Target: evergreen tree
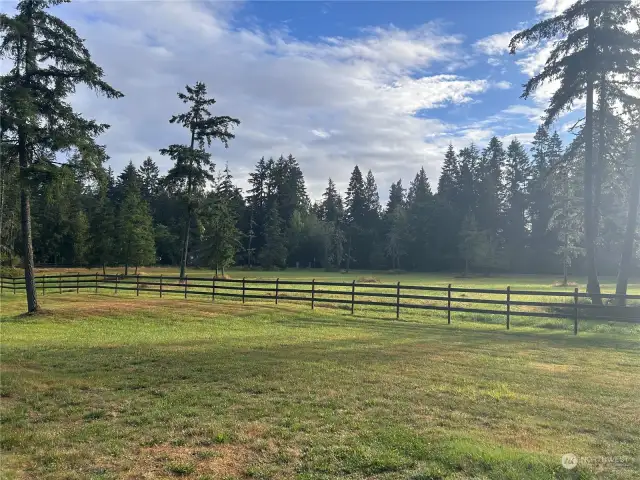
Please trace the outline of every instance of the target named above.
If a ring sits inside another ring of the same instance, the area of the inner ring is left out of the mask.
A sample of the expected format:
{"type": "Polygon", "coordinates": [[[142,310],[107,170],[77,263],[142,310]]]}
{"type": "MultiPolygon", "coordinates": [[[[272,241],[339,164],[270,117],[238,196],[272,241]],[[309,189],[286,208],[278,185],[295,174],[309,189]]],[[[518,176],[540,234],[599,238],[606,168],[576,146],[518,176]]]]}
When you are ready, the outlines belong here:
{"type": "Polygon", "coordinates": [[[409,236],[407,253],[413,264],[413,268],[419,270],[428,270],[432,268],[434,259],[436,254],[433,250],[433,243],[435,226],[434,223],[434,213],[435,201],[424,168],[421,168],[411,183],[407,197],[407,214],[409,225],[409,236]]]}
{"type": "Polygon", "coordinates": [[[89,225],[89,232],[90,256],[91,262],[102,266],[103,274],[106,274],[106,265],[116,261],[116,246],[115,242],[116,236],[116,223],[113,205],[107,194],[107,185],[101,185],[99,189],[95,207],[91,213],[89,225]]]}
{"type": "Polygon", "coordinates": [[[139,168],[137,173],[140,180],[140,185],[143,199],[150,205],[152,204],[159,192],[159,169],[151,157],[147,157],[139,168]]]}
{"type": "Polygon", "coordinates": [[[335,186],[335,184],[330,177],[329,180],[328,185],[323,194],[323,200],[321,206],[321,218],[326,221],[337,224],[342,222],[344,218],[344,209],[342,199],[335,186]]]}
{"type": "MultiPolygon", "coordinates": [[[[156,255],[154,231],[148,205],[141,198],[139,187],[134,177],[127,177],[123,175],[124,180],[122,184],[123,200],[119,208],[117,225],[119,254],[125,266],[125,275],[129,275],[129,265],[135,266],[137,271],[138,266],[155,264],[156,255]]],[[[130,167],[134,166],[130,162],[130,167]]]]}
{"type": "Polygon", "coordinates": [[[208,266],[215,268],[217,276],[220,268],[224,276],[224,269],[234,263],[237,250],[240,244],[240,232],[236,227],[237,219],[229,198],[218,194],[214,196],[210,197],[202,216],[204,225],[203,243],[206,251],[205,258],[208,266]]]}
{"type": "Polygon", "coordinates": [[[517,34],[510,42],[510,50],[513,54],[523,44],[554,40],[554,45],[542,71],[527,82],[522,97],[527,98],[543,84],[553,80],[560,80],[560,85],[552,97],[545,113],[545,126],[550,125],[563,111],[570,110],[577,99],[586,98],[585,116],[583,129],[584,143],[583,195],[584,211],[583,215],[588,279],[587,290],[595,304],[602,304],[596,259],[596,246],[598,227],[598,206],[601,187],[603,165],[602,148],[597,161],[594,149],[595,134],[604,137],[604,123],[608,109],[607,98],[616,98],[620,101],[638,104],[638,98],[630,95],[626,79],[630,77],[636,85],[640,58],[640,35],[624,28],[627,23],[640,21],[640,9],[631,1],[607,2],[588,0],[579,0],[559,15],[541,22],[517,34]],[[594,95],[599,92],[601,119],[599,126],[595,126],[594,105],[594,95]],[[622,78],[624,85],[615,84],[622,78]]]}
{"type": "Polygon", "coordinates": [[[352,171],[346,196],[346,223],[347,245],[346,267],[349,271],[353,259],[359,266],[365,264],[365,255],[362,248],[363,241],[366,234],[365,229],[367,209],[364,180],[361,172],[357,164],[352,171]]]}
{"type": "Polygon", "coordinates": [[[505,211],[505,230],[504,235],[510,269],[520,273],[524,272],[526,255],[525,249],[528,238],[527,221],[526,214],[528,203],[527,192],[530,175],[530,165],[528,156],[519,140],[515,139],[508,145],[505,176],[506,184],[505,211]]]}
{"type": "Polygon", "coordinates": [[[464,261],[464,275],[468,276],[470,268],[481,263],[481,257],[486,250],[486,237],[483,233],[479,231],[473,213],[468,213],[464,218],[462,222],[459,237],[459,248],[460,254],[464,261]]]}
{"type": "Polygon", "coordinates": [[[450,143],[446,154],[438,184],[438,194],[440,198],[451,205],[455,205],[457,204],[459,188],[457,182],[460,176],[460,170],[455,152],[452,145],[450,143]]]}
{"type": "Polygon", "coordinates": [[[390,212],[395,211],[396,207],[405,205],[405,189],[403,188],[401,178],[396,182],[391,184],[389,195],[386,207],[386,212],[390,212]]]}
{"type": "Polygon", "coordinates": [[[268,212],[265,224],[265,243],[259,255],[260,262],[263,267],[267,269],[278,268],[285,268],[287,259],[287,253],[286,239],[283,230],[283,223],[279,213],[279,206],[276,200],[268,212]]]}
{"type": "Polygon", "coordinates": [[[552,267],[558,246],[558,233],[549,227],[553,211],[553,187],[552,177],[554,170],[559,165],[562,153],[562,142],[556,131],[551,137],[545,127],[540,126],[535,134],[532,147],[532,175],[528,190],[529,200],[529,218],[531,226],[530,242],[529,243],[531,252],[529,266],[530,271],[534,272],[549,271],[552,267]]]}
{"type": "Polygon", "coordinates": [[[73,28],[47,12],[48,8],[65,2],[61,0],[22,0],[17,3],[15,16],[0,13],[0,58],[8,60],[11,65],[8,73],[0,77],[0,100],[5,114],[2,121],[4,160],[17,161],[20,167],[22,244],[23,249],[28,312],[38,311],[37,295],[35,286],[31,218],[31,191],[36,171],[55,169],[56,152],[81,151],[81,160],[91,167],[102,161],[105,152],[94,143],[94,138],[109,127],[86,119],[74,111],[66,99],[81,84],[110,98],[117,98],[123,95],[102,80],[103,70],[91,60],[90,54],[73,28]]]}
{"type": "Polygon", "coordinates": [[[184,103],[189,105],[189,110],[185,113],[172,116],[169,123],[178,123],[190,131],[190,141],[189,145],[181,144],[174,144],[160,150],[160,154],[169,156],[175,163],[174,167],[169,171],[165,180],[182,192],[186,206],[186,213],[182,241],[183,242],[180,269],[180,278],[184,280],[189,248],[189,239],[193,217],[196,210],[196,206],[194,194],[205,187],[206,182],[214,180],[213,173],[214,165],[211,159],[211,155],[205,151],[205,142],[209,147],[213,139],[220,140],[227,149],[229,140],[236,137],[229,131],[235,126],[239,125],[239,120],[226,116],[212,116],[209,109],[217,102],[212,98],[207,98],[207,90],[204,83],[198,82],[193,87],[186,85],[186,94],[179,92],[178,96],[184,103]]]}
{"type": "Polygon", "coordinates": [[[392,269],[401,269],[401,261],[406,252],[407,241],[409,237],[409,228],[406,210],[403,206],[399,205],[388,214],[389,229],[386,238],[385,250],[392,262],[392,269]]]}

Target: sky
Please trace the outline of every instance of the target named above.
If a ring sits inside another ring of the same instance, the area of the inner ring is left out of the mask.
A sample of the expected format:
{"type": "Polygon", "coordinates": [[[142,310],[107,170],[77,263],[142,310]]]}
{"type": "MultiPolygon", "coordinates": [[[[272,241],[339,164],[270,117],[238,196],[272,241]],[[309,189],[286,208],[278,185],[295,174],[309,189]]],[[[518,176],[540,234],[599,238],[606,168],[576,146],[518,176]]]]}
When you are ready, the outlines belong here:
{"type": "MultiPolygon", "coordinates": [[[[226,2],[179,0],[79,0],[53,8],[53,12],[75,28],[85,41],[94,61],[104,69],[106,81],[126,95],[120,100],[107,100],[80,88],[71,101],[84,116],[112,125],[98,140],[106,146],[110,164],[117,174],[131,159],[137,166],[150,155],[165,173],[172,163],[159,154],[159,149],[174,143],[188,143],[188,131],[169,122],[169,118],[185,108],[176,93],[200,80],[217,101],[211,113],[236,117],[241,121],[227,150],[220,142],[209,149],[221,171],[227,163],[239,186],[246,188],[248,175],[260,158],[292,154],[300,163],[311,199],[319,199],[330,176],[344,193],[353,167],[373,171],[384,201],[391,183],[401,178],[405,187],[423,166],[435,191],[444,153],[450,142],[457,150],[474,141],[481,149],[494,134],[506,143],[515,138],[529,145],[553,86],[545,87],[528,100],[521,100],[522,84],[542,67],[548,45],[533,46],[514,56],[506,48],[513,33],[568,6],[569,0],[359,2],[288,1],[226,2]]],[[[15,1],[0,0],[0,11],[12,11],[15,1]]],[[[562,118],[556,128],[563,132],[569,123],[562,118]]]]}

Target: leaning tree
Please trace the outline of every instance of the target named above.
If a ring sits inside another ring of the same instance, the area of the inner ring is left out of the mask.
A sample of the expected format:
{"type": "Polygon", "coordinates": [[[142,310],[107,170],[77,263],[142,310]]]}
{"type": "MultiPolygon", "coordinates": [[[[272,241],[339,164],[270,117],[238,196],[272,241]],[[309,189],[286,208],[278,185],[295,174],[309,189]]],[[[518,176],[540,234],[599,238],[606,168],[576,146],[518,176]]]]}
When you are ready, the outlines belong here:
{"type": "Polygon", "coordinates": [[[9,72],[0,77],[0,101],[3,106],[2,131],[2,162],[17,162],[19,166],[21,215],[26,292],[29,313],[38,310],[35,282],[30,207],[30,192],[35,182],[49,182],[66,154],[82,161],[83,167],[94,171],[105,158],[104,149],[95,143],[95,138],[110,126],[85,118],[74,110],[68,100],[79,83],[112,99],[124,96],[104,81],[102,69],[93,62],[89,52],[75,30],[60,19],[46,12],[50,8],[70,0],[23,0],[18,2],[15,15],[0,14],[0,58],[9,60],[11,66],[9,72]]]}
{"type": "Polygon", "coordinates": [[[178,96],[184,103],[189,105],[189,110],[184,113],[172,116],[169,122],[179,124],[188,129],[190,134],[190,144],[173,144],[160,150],[160,154],[168,156],[174,161],[174,165],[167,174],[165,181],[182,194],[186,207],[186,213],[182,241],[182,248],[180,270],[180,280],[184,279],[188,254],[190,230],[195,211],[195,195],[199,189],[203,189],[207,182],[212,182],[214,178],[213,173],[214,165],[211,158],[211,154],[205,151],[205,145],[210,146],[213,139],[219,139],[227,149],[228,141],[236,137],[229,131],[235,126],[240,124],[240,120],[227,116],[212,116],[209,108],[217,102],[212,98],[207,98],[206,84],[198,81],[193,87],[186,85],[186,94],[179,92],[178,96]]]}

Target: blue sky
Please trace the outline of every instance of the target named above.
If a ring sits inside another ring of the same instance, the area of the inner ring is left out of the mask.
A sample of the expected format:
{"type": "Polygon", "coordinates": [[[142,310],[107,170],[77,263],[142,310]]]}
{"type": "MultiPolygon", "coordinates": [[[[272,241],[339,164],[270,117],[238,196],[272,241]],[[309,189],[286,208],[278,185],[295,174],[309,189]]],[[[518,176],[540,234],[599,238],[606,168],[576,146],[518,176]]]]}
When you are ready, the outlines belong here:
{"type": "MultiPolygon", "coordinates": [[[[272,2],[209,2],[185,0],[80,0],[54,8],[56,13],[80,32],[97,63],[104,68],[108,81],[126,95],[122,100],[106,100],[80,89],[72,103],[86,115],[113,126],[100,140],[106,145],[114,170],[119,171],[130,160],[138,164],[151,155],[164,171],[171,165],[157,150],[171,143],[187,142],[187,133],[167,120],[184,108],[175,93],[198,80],[205,82],[218,102],[214,108],[216,114],[238,117],[242,122],[227,150],[216,144],[211,150],[218,166],[227,162],[242,187],[258,158],[292,153],[301,163],[312,198],[318,198],[330,176],[344,192],[352,166],[374,171],[383,200],[391,182],[401,178],[407,186],[419,168],[424,166],[435,190],[444,152],[450,142],[458,149],[474,141],[482,148],[493,134],[507,142],[516,137],[524,143],[530,142],[553,85],[542,89],[533,99],[519,100],[522,82],[539,70],[549,45],[533,47],[514,57],[507,54],[508,40],[515,31],[565,7],[570,0],[405,2],[272,2]]],[[[0,8],[8,11],[15,2],[0,1],[0,8]]],[[[561,131],[569,121],[565,117],[557,126],[561,131]]]]}

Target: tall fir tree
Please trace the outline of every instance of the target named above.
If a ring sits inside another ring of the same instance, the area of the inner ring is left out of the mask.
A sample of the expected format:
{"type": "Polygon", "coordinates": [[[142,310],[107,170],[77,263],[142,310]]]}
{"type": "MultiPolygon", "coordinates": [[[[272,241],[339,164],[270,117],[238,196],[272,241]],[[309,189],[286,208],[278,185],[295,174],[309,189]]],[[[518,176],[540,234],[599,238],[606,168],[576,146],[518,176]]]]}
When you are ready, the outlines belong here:
{"type": "Polygon", "coordinates": [[[213,173],[214,166],[210,154],[205,151],[205,144],[210,146],[214,139],[221,141],[227,149],[229,141],[235,137],[231,132],[232,128],[240,124],[240,120],[227,116],[213,116],[209,109],[216,103],[215,99],[207,97],[207,89],[205,83],[197,82],[193,87],[186,85],[186,94],[179,91],[178,96],[185,104],[189,105],[188,111],[171,117],[170,123],[177,123],[190,131],[190,144],[173,144],[166,148],[160,150],[161,155],[169,156],[176,164],[167,173],[166,181],[172,184],[182,192],[186,206],[186,211],[182,241],[182,250],[180,268],[180,278],[184,280],[189,248],[189,239],[194,215],[196,211],[195,193],[203,189],[206,183],[214,180],[213,173]]]}
{"type": "Polygon", "coordinates": [[[57,153],[71,150],[79,153],[89,169],[96,169],[104,157],[104,152],[93,140],[107,129],[108,125],[85,119],[73,109],[67,98],[81,85],[109,98],[122,98],[122,94],[104,81],[102,69],[94,63],[83,41],[68,24],[48,12],[49,8],[66,2],[60,0],[22,0],[17,3],[14,17],[0,12],[0,57],[9,63],[9,71],[0,77],[0,100],[4,113],[2,121],[4,160],[17,161],[20,167],[22,244],[28,312],[38,311],[37,294],[35,284],[31,216],[31,194],[37,171],[56,169],[57,153]]]}
{"type": "Polygon", "coordinates": [[[529,235],[527,214],[528,200],[528,187],[530,179],[530,163],[529,158],[523,146],[517,139],[513,139],[507,148],[505,176],[505,213],[504,232],[505,246],[510,270],[520,273],[524,273],[526,269],[526,247],[529,235]]]}

